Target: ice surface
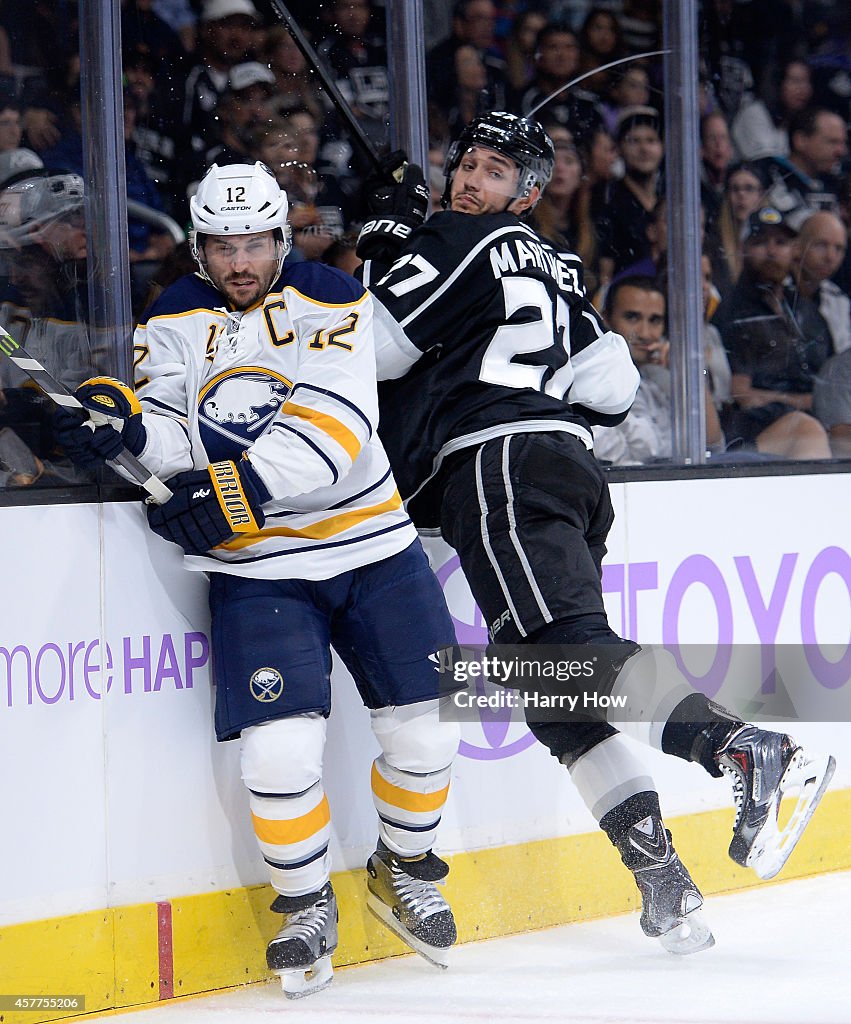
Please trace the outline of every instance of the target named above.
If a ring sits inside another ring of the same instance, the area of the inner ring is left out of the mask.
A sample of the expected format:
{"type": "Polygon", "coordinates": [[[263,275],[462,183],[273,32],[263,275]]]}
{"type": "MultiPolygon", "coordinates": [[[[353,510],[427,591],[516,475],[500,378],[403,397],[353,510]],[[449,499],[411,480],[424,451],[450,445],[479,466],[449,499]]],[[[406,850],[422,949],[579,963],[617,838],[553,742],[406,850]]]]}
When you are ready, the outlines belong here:
{"type": "Polygon", "coordinates": [[[120,1015],[125,1024],[248,1024],[274,1020],[278,1024],[440,1024],[507,1024],[556,1021],[570,1024],[851,1024],[851,973],[847,962],[851,943],[851,872],[842,872],[709,898],[703,910],[717,940],[715,948],[684,958],[666,953],[656,941],[643,937],[635,914],[458,946],[452,953],[449,971],[438,971],[414,955],[336,970],[331,988],[296,1003],[286,1000],[277,981],[210,996],[192,998],[120,1015]]]}

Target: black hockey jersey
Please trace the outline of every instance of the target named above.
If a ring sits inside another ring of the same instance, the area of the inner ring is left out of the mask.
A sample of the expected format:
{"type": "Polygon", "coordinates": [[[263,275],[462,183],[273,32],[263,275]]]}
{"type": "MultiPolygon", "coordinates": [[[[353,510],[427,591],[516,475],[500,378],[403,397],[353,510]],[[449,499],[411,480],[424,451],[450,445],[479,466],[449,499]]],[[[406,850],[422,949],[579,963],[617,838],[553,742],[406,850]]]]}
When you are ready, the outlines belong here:
{"type": "Polygon", "coordinates": [[[516,216],[507,213],[477,216],[447,211],[436,214],[414,232],[390,268],[365,264],[364,281],[401,327],[405,335],[378,345],[380,432],[403,497],[411,498],[436,474],[447,455],[497,436],[528,431],[563,430],[577,435],[590,449],[594,446],[588,423],[616,424],[624,418],[634,399],[639,379],[623,337],[606,330],[585,294],[579,256],[556,250],[516,216]]]}

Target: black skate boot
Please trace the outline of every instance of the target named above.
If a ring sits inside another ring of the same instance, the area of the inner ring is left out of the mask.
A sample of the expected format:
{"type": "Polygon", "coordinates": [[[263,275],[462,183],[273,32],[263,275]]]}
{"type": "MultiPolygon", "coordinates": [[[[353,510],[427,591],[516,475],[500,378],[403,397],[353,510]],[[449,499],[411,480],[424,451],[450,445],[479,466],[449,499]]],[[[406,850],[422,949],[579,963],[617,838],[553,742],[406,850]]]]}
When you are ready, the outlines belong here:
{"type": "Polygon", "coordinates": [[[744,725],[733,730],[715,756],[716,765],[732,778],[737,814],[728,855],[738,864],[752,868],[761,879],[771,879],[780,871],[797,843],[824,793],[835,770],[835,759],[830,755],[808,761],[802,748],[788,735],[744,725]],[[781,829],[778,825],[778,814],[781,800],[788,790],[797,792],[797,804],[789,820],[781,829]]]}
{"type": "Polygon", "coordinates": [[[633,873],[642,898],[641,928],[647,936],[659,938],[663,947],[673,953],[684,955],[710,948],[714,943],[714,937],[699,911],[703,903],[703,897],[673,847],[670,833],[666,830],[660,816],[650,815],[633,825],[617,847],[625,864],[633,873]]]}
{"type": "Polygon", "coordinates": [[[431,852],[417,859],[404,859],[393,852],[379,839],[377,849],[367,862],[368,886],[367,904],[371,912],[413,949],[434,965],[444,968],[448,966],[447,950],[456,942],[457,934],[452,911],[433,883],[444,880],[449,870],[447,864],[431,852]]]}
{"type": "Polygon", "coordinates": [[[267,947],[267,966],[281,977],[283,991],[288,998],[299,998],[326,988],[332,981],[331,955],[337,947],[337,925],[338,915],[335,895],[329,881],[320,891],[300,897],[277,896],[270,909],[284,915],[284,925],[267,947]]]}

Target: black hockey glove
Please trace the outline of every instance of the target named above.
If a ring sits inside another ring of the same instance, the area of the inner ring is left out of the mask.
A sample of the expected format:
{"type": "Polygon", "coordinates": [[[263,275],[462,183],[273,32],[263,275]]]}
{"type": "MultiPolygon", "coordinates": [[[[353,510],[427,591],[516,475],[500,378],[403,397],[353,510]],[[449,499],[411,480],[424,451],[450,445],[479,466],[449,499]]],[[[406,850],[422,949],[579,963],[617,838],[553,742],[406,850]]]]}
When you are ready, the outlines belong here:
{"type": "Polygon", "coordinates": [[[382,169],[366,178],[364,185],[367,207],[371,216],[361,229],[356,250],[358,256],[363,260],[371,259],[392,260],[413,230],[425,221],[430,193],[419,165],[407,163],[407,155],[399,149],[381,159],[382,169]]]}
{"type": "Polygon", "coordinates": [[[53,426],[56,440],[74,464],[85,469],[94,469],[115,458],[125,448],[138,456],[146,445],[146,433],[142,420],[142,408],[132,388],[120,381],[109,377],[93,377],[81,384],[74,392],[86,411],[58,406],[53,415],[53,426]]]}
{"type": "Polygon", "coordinates": [[[261,507],[271,496],[257,473],[244,457],[238,464],[231,461],[216,462],[204,470],[180,473],[166,483],[174,496],[163,505],[146,505],[148,521],[152,530],[165,539],[181,546],[188,555],[202,555],[238,534],[255,533],[261,529],[265,520],[261,507]]]}

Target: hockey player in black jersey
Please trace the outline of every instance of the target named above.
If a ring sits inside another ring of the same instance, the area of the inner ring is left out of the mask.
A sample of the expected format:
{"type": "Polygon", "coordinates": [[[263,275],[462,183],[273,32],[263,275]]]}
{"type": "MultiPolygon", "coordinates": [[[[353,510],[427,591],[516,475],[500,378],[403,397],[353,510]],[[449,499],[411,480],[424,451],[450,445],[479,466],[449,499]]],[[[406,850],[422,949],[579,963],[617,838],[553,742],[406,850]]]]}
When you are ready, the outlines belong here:
{"type": "Polygon", "coordinates": [[[566,645],[589,643],[609,652],[605,693],[627,699],[625,715],[600,709],[592,722],[529,723],[532,731],[569,770],[582,795],[634,874],[644,902],[642,927],[678,953],[711,945],[712,936],[694,914],[703,899],[671,846],[651,781],[617,731],[687,760],[698,761],[712,776],[732,775],[738,813],[729,855],[764,878],[775,876],[789,855],[833,774],[834,759],[809,760],[790,737],[749,726],[693,690],[666,655],[619,638],[608,625],[601,590],[601,565],[613,512],[606,481],[593,455],[589,424],[617,424],[628,414],[639,380],[623,338],[607,330],[585,296],[580,259],[547,243],[523,221],[550,179],[554,156],[551,141],[538,123],[506,113],[489,113],[468,124],[447,154],[444,211],[426,220],[414,166],[379,183],[370,197],[376,217],[365,225],[359,243],[364,281],[404,331],[389,335],[379,355],[382,438],[410,513],[419,527],[437,527],[456,551],[494,643],[566,645]],[[793,788],[801,794],[795,813],[782,829],[776,822],[780,796],[793,788]]]}

